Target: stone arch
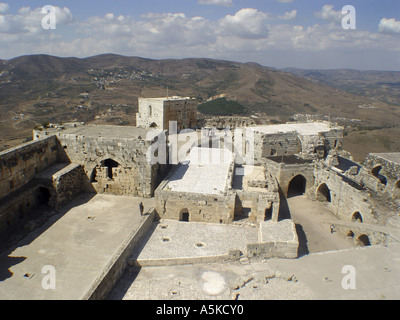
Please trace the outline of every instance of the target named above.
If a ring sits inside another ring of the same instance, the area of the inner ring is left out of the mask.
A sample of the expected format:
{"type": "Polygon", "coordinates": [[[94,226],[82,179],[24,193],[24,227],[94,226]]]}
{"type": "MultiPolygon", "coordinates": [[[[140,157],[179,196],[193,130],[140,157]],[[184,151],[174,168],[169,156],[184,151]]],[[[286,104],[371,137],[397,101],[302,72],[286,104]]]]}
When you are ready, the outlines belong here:
{"type": "Polygon", "coordinates": [[[189,212],[187,208],[185,208],[181,210],[179,214],[179,221],[188,222],[190,221],[190,216],[189,212]]]}
{"type": "Polygon", "coordinates": [[[154,128],[152,129],[158,128],[158,125],[154,122],[153,121],[150,125],[150,128],[154,128]]]}
{"type": "Polygon", "coordinates": [[[370,246],[371,244],[368,236],[364,234],[360,235],[357,239],[357,245],[360,246],[370,246]]]}
{"type": "Polygon", "coordinates": [[[289,183],[287,192],[287,196],[288,198],[291,197],[302,195],[305,193],[306,189],[306,185],[307,181],[305,177],[304,176],[299,174],[300,175],[295,176],[289,183]]]}
{"type": "Polygon", "coordinates": [[[331,193],[329,188],[328,187],[326,183],[323,183],[318,187],[316,196],[317,200],[327,202],[331,202],[331,193]]]}
{"type": "Polygon", "coordinates": [[[358,212],[355,212],[352,216],[352,221],[354,222],[358,222],[362,223],[363,221],[363,219],[361,213],[357,211],[358,212]]]}
{"type": "Polygon", "coordinates": [[[98,182],[97,179],[97,170],[96,165],[92,170],[90,177],[90,183],[94,183],[98,182]]]}

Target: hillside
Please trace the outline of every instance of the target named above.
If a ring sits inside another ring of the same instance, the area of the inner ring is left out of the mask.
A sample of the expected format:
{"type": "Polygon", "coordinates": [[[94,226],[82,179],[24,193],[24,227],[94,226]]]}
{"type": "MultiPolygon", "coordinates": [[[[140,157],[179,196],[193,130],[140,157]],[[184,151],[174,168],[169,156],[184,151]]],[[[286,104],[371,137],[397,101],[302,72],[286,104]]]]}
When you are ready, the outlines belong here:
{"type": "MultiPolygon", "coordinates": [[[[108,54],[83,59],[54,57],[45,55],[24,56],[0,62],[0,135],[2,139],[0,146],[4,149],[30,138],[32,128],[45,122],[64,122],[73,120],[100,123],[127,125],[134,125],[138,97],[156,97],[170,95],[192,96],[198,98],[200,102],[216,95],[224,94],[228,101],[236,101],[244,107],[248,115],[261,112],[267,118],[276,121],[286,121],[292,118],[295,114],[304,113],[335,119],[339,117],[342,124],[381,128],[400,124],[400,103],[396,103],[396,96],[387,94],[387,101],[375,92],[351,91],[333,84],[326,80],[317,80],[303,74],[298,75],[252,63],[241,63],[209,59],[156,60],[108,54]]],[[[390,83],[398,81],[397,73],[392,78],[383,76],[379,81],[390,83]]]]}

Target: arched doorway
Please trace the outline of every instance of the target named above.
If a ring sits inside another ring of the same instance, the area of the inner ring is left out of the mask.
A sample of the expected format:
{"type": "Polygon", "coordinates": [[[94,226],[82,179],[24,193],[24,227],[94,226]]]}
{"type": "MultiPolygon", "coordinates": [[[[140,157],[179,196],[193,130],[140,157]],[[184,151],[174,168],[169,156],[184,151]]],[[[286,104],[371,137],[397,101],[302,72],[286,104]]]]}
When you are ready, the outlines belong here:
{"type": "Polygon", "coordinates": [[[363,221],[362,217],[360,213],[361,212],[355,212],[352,216],[352,221],[354,222],[358,222],[362,223],[363,221]]]}
{"type": "Polygon", "coordinates": [[[382,166],[379,165],[379,166],[374,167],[371,172],[371,174],[378,178],[381,183],[386,186],[387,184],[387,178],[381,174],[382,166]]]}
{"type": "Polygon", "coordinates": [[[290,182],[288,188],[287,196],[288,198],[297,196],[302,195],[305,193],[306,189],[306,179],[305,177],[301,175],[296,175],[290,182]]]}
{"type": "Polygon", "coordinates": [[[104,167],[108,168],[107,173],[107,175],[109,179],[113,179],[113,168],[115,168],[119,167],[119,163],[111,159],[107,159],[101,162],[101,166],[104,167]]]}
{"type": "Polygon", "coordinates": [[[182,209],[180,212],[179,217],[179,221],[185,222],[189,222],[189,213],[187,209],[182,209]]]}
{"type": "Polygon", "coordinates": [[[368,236],[364,234],[362,235],[360,235],[357,239],[357,245],[360,246],[370,246],[371,244],[368,236]]]}
{"type": "Polygon", "coordinates": [[[317,191],[317,200],[325,202],[331,202],[331,195],[330,190],[326,184],[324,183],[320,185],[317,191]]]}

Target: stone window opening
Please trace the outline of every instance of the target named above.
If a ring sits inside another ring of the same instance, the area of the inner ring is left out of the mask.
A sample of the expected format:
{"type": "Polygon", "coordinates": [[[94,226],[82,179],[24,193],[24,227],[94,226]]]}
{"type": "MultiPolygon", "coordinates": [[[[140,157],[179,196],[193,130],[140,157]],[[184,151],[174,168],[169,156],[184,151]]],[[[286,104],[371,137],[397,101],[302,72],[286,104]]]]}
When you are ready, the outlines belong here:
{"type": "Polygon", "coordinates": [[[102,167],[107,167],[107,177],[112,180],[113,180],[114,176],[113,175],[113,168],[115,168],[119,167],[119,163],[111,159],[107,159],[102,162],[102,167]]]}
{"type": "Polygon", "coordinates": [[[273,210],[273,203],[271,203],[271,206],[265,210],[264,221],[268,221],[272,220],[273,210]]]}
{"type": "Polygon", "coordinates": [[[182,209],[179,215],[179,221],[184,222],[189,222],[190,218],[189,213],[187,209],[183,209],[183,211],[182,209]]]}
{"type": "Polygon", "coordinates": [[[368,236],[364,234],[362,235],[360,235],[357,239],[357,245],[362,247],[366,246],[370,246],[371,244],[368,236]]]}
{"type": "Polygon", "coordinates": [[[361,212],[355,212],[352,216],[352,221],[354,222],[358,222],[362,223],[363,221],[362,217],[360,213],[361,212]]]}
{"type": "Polygon", "coordinates": [[[381,183],[386,186],[387,184],[387,178],[381,174],[382,166],[377,166],[373,168],[371,172],[376,178],[378,178],[381,183]]]}

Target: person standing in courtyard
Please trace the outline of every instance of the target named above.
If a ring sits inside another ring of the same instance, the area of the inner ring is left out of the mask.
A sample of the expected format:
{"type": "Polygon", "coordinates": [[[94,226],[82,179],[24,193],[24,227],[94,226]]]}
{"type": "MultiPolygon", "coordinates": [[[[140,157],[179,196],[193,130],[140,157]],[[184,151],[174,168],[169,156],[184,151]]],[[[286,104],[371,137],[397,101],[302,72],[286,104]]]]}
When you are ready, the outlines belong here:
{"type": "Polygon", "coordinates": [[[139,205],[140,215],[143,216],[144,208],[142,201],[139,205]]]}

